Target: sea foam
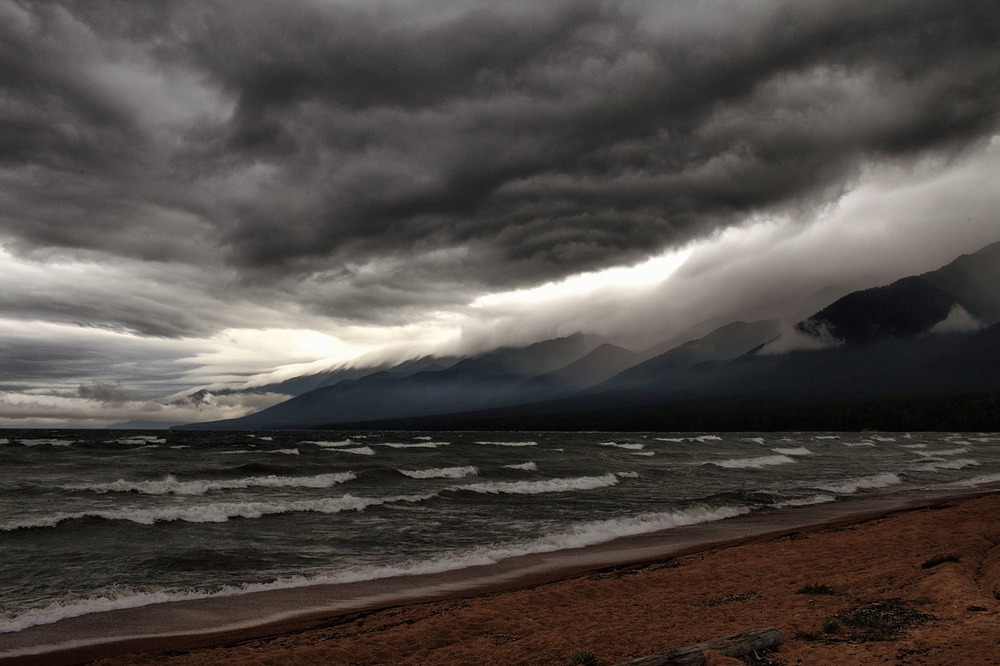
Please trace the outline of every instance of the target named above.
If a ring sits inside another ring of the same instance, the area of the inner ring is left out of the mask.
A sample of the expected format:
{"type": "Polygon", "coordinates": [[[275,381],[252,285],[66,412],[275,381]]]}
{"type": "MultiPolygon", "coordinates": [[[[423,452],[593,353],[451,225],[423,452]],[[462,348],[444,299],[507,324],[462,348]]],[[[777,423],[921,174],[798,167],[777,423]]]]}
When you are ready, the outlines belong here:
{"type": "Polygon", "coordinates": [[[855,493],[859,490],[866,489],[873,489],[882,488],[903,483],[898,474],[886,472],[881,474],[855,478],[846,480],[839,483],[831,484],[821,484],[814,486],[819,489],[842,495],[855,493]]]}
{"type": "Polygon", "coordinates": [[[612,441],[604,442],[599,443],[600,446],[613,447],[622,449],[635,451],[645,449],[644,444],[640,443],[620,443],[612,441]]]}
{"type": "Polygon", "coordinates": [[[344,472],[311,476],[293,477],[272,475],[226,480],[203,480],[179,481],[172,475],[167,475],[163,480],[127,481],[122,479],[108,483],[65,485],[63,490],[88,491],[99,493],[130,492],[151,495],[203,495],[213,491],[259,487],[268,488],[300,487],[305,488],[326,488],[356,479],[354,472],[344,472]]]}
{"type": "Polygon", "coordinates": [[[457,486],[450,489],[456,491],[465,491],[486,494],[504,494],[529,495],[564,492],[593,490],[618,485],[620,477],[628,477],[629,473],[610,473],[600,476],[593,476],[570,478],[559,478],[536,481],[496,482],[487,482],[457,486]]]}
{"type": "Polygon", "coordinates": [[[797,447],[793,448],[773,448],[772,451],[778,454],[789,456],[801,456],[812,455],[813,452],[807,448],[803,447],[797,447]]]}
{"type": "Polygon", "coordinates": [[[534,441],[521,441],[517,442],[513,441],[477,441],[476,444],[507,447],[525,447],[536,446],[539,444],[534,441]]]}
{"type": "Polygon", "coordinates": [[[370,507],[402,502],[415,503],[434,498],[436,494],[386,497],[358,497],[347,495],[335,498],[273,502],[224,502],[149,508],[127,508],[112,510],[94,510],[74,513],[66,512],[44,515],[0,525],[0,531],[54,527],[66,521],[88,518],[94,518],[112,521],[126,521],[147,525],[165,522],[220,523],[236,518],[254,519],[269,515],[303,512],[334,514],[347,511],[362,511],[370,507]]]}
{"type": "Polygon", "coordinates": [[[711,461],[703,464],[709,464],[720,467],[730,469],[756,469],[769,466],[774,466],[795,463],[796,461],[787,455],[782,455],[775,455],[747,458],[731,459],[719,461],[711,461]]]}
{"type": "Polygon", "coordinates": [[[479,470],[473,466],[463,466],[461,467],[437,468],[421,470],[398,470],[402,475],[416,479],[432,479],[436,478],[455,479],[479,475],[479,470]]]}
{"type": "Polygon", "coordinates": [[[724,507],[698,507],[672,512],[650,513],[624,518],[581,523],[532,540],[458,550],[425,560],[413,560],[387,565],[360,566],[316,576],[292,576],[266,582],[226,586],[209,591],[203,589],[150,592],[124,590],[108,595],[97,595],[84,599],[55,603],[43,608],[33,609],[8,619],[0,628],[0,633],[18,631],[34,626],[53,623],[63,619],[112,610],[134,608],[160,603],[218,597],[227,597],[262,591],[297,588],[316,585],[339,584],[376,580],[393,577],[433,574],[492,564],[515,557],[586,547],[625,537],[651,533],[688,525],[725,519],[748,513],[750,509],[742,506],[724,507]]]}

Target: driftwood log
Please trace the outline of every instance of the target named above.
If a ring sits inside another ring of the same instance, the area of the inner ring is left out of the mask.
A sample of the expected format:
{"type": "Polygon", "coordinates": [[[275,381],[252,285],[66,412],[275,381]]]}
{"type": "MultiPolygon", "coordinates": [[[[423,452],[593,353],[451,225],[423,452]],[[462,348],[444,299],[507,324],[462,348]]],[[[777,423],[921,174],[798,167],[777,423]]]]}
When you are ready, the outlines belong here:
{"type": "Polygon", "coordinates": [[[782,643],[782,633],[779,629],[771,627],[737,634],[673,650],[669,652],[647,656],[623,663],[618,666],[702,666],[705,662],[705,652],[713,652],[727,656],[739,658],[755,652],[775,649],[782,643]]]}

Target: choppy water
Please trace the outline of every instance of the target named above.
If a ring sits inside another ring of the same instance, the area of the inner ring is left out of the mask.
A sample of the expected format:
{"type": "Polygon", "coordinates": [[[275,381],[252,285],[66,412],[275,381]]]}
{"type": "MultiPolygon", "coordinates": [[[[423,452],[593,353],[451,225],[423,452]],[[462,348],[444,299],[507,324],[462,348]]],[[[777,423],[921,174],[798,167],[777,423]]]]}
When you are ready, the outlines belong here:
{"type": "Polygon", "coordinates": [[[279,433],[68,431],[0,431],[0,633],[87,613],[164,601],[327,582],[361,581],[394,575],[459,569],[522,554],[554,551],[751,512],[917,488],[967,487],[1000,481],[1000,436],[993,434],[922,434],[394,433],[283,432],[279,433]]]}

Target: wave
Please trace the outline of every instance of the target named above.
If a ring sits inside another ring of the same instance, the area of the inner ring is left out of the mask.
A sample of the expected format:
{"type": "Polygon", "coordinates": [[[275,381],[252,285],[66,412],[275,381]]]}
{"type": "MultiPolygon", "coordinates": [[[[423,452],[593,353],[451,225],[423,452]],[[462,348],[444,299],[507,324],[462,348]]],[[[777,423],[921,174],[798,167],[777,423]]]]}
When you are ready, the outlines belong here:
{"type": "Polygon", "coordinates": [[[456,467],[419,470],[397,470],[402,474],[408,477],[416,479],[432,479],[436,478],[455,479],[463,478],[469,476],[478,476],[479,470],[473,466],[465,466],[463,467],[456,467]]]}
{"type": "Polygon", "coordinates": [[[349,511],[362,511],[370,507],[402,502],[415,503],[434,498],[436,494],[398,496],[379,498],[360,498],[345,493],[343,497],[279,502],[222,502],[197,505],[148,508],[129,508],[114,510],[102,510],[73,513],[63,512],[7,523],[0,525],[0,531],[54,527],[66,521],[91,518],[113,521],[127,521],[145,525],[168,522],[213,523],[226,522],[234,518],[254,519],[269,515],[307,512],[333,514],[349,511]]]}
{"type": "Polygon", "coordinates": [[[656,455],[656,452],[652,451],[639,451],[637,452],[632,452],[631,455],[638,456],[642,456],[651,457],[656,455]]]}
{"type": "Polygon", "coordinates": [[[132,436],[134,437],[121,438],[114,440],[116,443],[123,444],[162,444],[166,443],[166,439],[161,437],[151,436],[132,436]]]}
{"type": "Polygon", "coordinates": [[[861,442],[844,442],[843,445],[850,448],[861,447],[874,447],[877,445],[873,442],[869,441],[863,441],[861,442]]]}
{"type": "Polygon", "coordinates": [[[934,451],[933,450],[919,451],[915,451],[918,455],[926,457],[934,457],[958,455],[963,453],[967,453],[970,449],[962,447],[963,448],[958,448],[934,451]]]}
{"type": "Polygon", "coordinates": [[[349,448],[337,448],[325,449],[330,452],[346,453],[369,456],[377,455],[376,453],[370,446],[361,446],[363,447],[349,448]]]}
{"type": "Polygon", "coordinates": [[[641,443],[619,443],[612,441],[607,442],[602,442],[598,444],[601,446],[614,447],[629,450],[641,450],[645,448],[645,445],[641,443]]]}
{"type": "Polygon", "coordinates": [[[284,448],[282,449],[266,449],[219,451],[218,454],[233,455],[260,454],[272,454],[295,455],[300,455],[299,449],[295,448],[284,448]]]}
{"type": "Polygon", "coordinates": [[[20,439],[18,440],[24,447],[37,447],[42,446],[63,447],[67,447],[75,444],[74,440],[50,439],[20,439]]]}
{"type": "Polygon", "coordinates": [[[538,468],[536,463],[529,461],[529,462],[518,464],[510,464],[502,466],[505,468],[526,471],[537,471],[538,468]]]}
{"type": "Polygon", "coordinates": [[[836,484],[822,484],[814,486],[819,489],[838,494],[852,494],[857,492],[858,490],[882,488],[902,483],[901,479],[896,473],[887,473],[850,479],[844,481],[836,484]]]}
{"type": "Polygon", "coordinates": [[[476,444],[509,447],[523,447],[536,446],[539,444],[535,441],[524,441],[520,442],[504,441],[477,441],[476,444]]]}
{"type": "Polygon", "coordinates": [[[730,469],[755,469],[770,466],[774,466],[795,463],[796,461],[787,455],[771,455],[751,458],[747,458],[731,459],[719,461],[711,461],[702,464],[709,464],[720,467],[730,469]]]}
{"type": "Polygon", "coordinates": [[[819,494],[810,497],[784,500],[774,503],[769,506],[778,509],[792,507],[805,506],[836,501],[835,496],[824,494],[819,494]]]}
{"type": "Polygon", "coordinates": [[[679,437],[654,437],[653,439],[657,441],[672,442],[676,443],[685,442],[693,442],[704,443],[710,441],[722,441],[721,437],[717,435],[700,435],[702,436],[679,437]]]}
{"type": "Polygon", "coordinates": [[[773,448],[772,451],[779,454],[790,456],[799,456],[812,455],[813,452],[807,448],[803,447],[797,447],[793,448],[773,448]]]}
{"type": "Polygon", "coordinates": [[[349,439],[338,441],[323,441],[307,440],[300,442],[303,444],[310,444],[326,448],[346,447],[351,446],[355,446],[358,444],[349,439]]]}
{"type": "Polygon", "coordinates": [[[310,488],[326,488],[358,478],[353,472],[343,472],[304,477],[292,477],[271,475],[228,480],[207,480],[179,481],[172,475],[167,475],[163,480],[127,481],[122,479],[109,483],[68,485],[61,488],[66,490],[95,492],[100,494],[118,492],[132,492],[150,495],[204,495],[211,491],[249,488],[253,487],[272,488],[297,487],[310,488]]]}
{"type": "Polygon", "coordinates": [[[966,479],[948,484],[946,487],[974,487],[988,484],[992,484],[1000,482],[1000,473],[983,475],[966,479]]]}
{"type": "Polygon", "coordinates": [[[972,466],[980,466],[980,462],[974,459],[955,459],[944,461],[934,461],[924,463],[914,466],[913,470],[921,471],[957,470],[972,466]]]}
{"type": "Polygon", "coordinates": [[[837,435],[818,435],[813,438],[816,440],[839,440],[841,436],[837,435]]]}
{"type": "Polygon", "coordinates": [[[898,445],[902,448],[913,449],[925,449],[928,445],[925,443],[918,443],[914,444],[904,444],[898,445]]]}
{"type": "Polygon", "coordinates": [[[456,486],[449,489],[455,491],[464,491],[485,494],[505,494],[528,495],[563,492],[592,490],[618,485],[621,476],[628,478],[632,473],[610,473],[600,476],[590,476],[571,478],[560,478],[536,481],[500,482],[488,482],[456,486]]]}
{"type": "Polygon", "coordinates": [[[210,590],[172,590],[153,592],[123,590],[114,595],[99,596],[68,602],[58,602],[43,608],[33,609],[12,618],[0,627],[0,633],[21,631],[32,626],[53,623],[66,618],[120,609],[133,608],[167,602],[236,596],[255,592],[306,587],[315,585],[342,584],[378,580],[392,577],[434,574],[493,564],[515,557],[574,549],[608,542],[620,538],[652,533],[689,525],[726,519],[750,512],[749,507],[737,506],[709,507],[705,506],[672,512],[648,513],[630,517],[581,523],[566,529],[531,540],[493,546],[483,546],[451,552],[431,559],[406,561],[389,565],[359,566],[324,575],[286,577],[267,582],[232,585],[210,590]]]}
{"type": "Polygon", "coordinates": [[[384,446],[396,449],[402,449],[419,448],[424,449],[433,448],[437,448],[441,446],[446,446],[450,444],[449,442],[443,442],[423,441],[425,442],[411,443],[380,443],[375,445],[380,446],[384,446]]]}
{"type": "Polygon", "coordinates": [[[752,443],[763,444],[764,444],[765,440],[763,437],[755,437],[751,438],[744,438],[744,441],[752,443]]]}

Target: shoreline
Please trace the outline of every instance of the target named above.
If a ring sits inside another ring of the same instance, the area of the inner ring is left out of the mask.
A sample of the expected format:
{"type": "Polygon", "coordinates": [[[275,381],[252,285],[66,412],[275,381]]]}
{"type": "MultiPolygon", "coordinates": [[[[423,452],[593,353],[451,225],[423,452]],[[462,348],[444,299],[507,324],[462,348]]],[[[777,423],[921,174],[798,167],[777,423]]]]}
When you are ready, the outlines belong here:
{"type": "Polygon", "coordinates": [[[1000,494],[997,486],[978,488],[925,490],[865,497],[750,514],[619,539],[583,548],[513,557],[498,563],[430,574],[390,578],[335,585],[325,584],[150,605],[129,609],[89,614],[0,636],[0,664],[70,664],[136,653],[197,649],[230,645],[268,637],[293,635],[383,611],[458,600],[482,598],[504,592],[529,591],[546,585],[568,581],[610,570],[648,566],[674,558],[768,542],[797,533],[807,534],[872,522],[897,514],[1000,494]]]}

